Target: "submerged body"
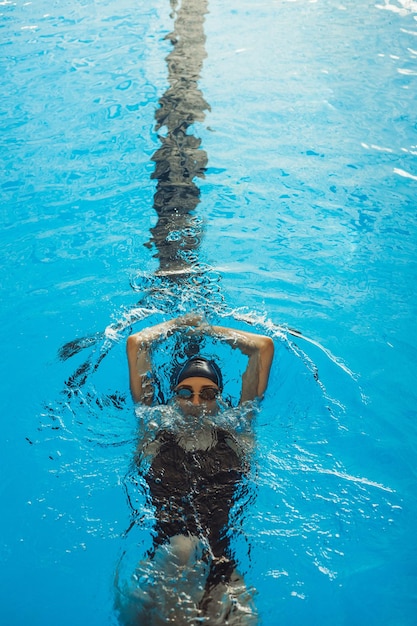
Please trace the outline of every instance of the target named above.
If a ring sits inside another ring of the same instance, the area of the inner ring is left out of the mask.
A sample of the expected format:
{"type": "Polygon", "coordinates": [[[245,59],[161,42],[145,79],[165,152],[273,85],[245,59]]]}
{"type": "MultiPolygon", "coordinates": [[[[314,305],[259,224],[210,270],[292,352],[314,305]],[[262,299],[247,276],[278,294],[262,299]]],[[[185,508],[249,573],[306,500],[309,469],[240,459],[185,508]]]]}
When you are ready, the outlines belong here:
{"type": "Polygon", "coordinates": [[[208,538],[214,556],[219,557],[225,554],[227,546],[227,540],[223,531],[227,526],[229,512],[234,500],[235,491],[247,469],[244,458],[236,449],[236,444],[231,440],[231,436],[224,429],[213,429],[212,436],[214,441],[208,449],[185,450],[175,434],[165,431],[159,434],[160,449],[152,462],[146,478],[150,491],[153,503],[156,508],[156,526],[157,534],[154,543],[159,544],[176,535],[202,535],[208,538]]]}
{"type": "MultiPolygon", "coordinates": [[[[151,501],[155,509],[155,532],[153,546],[147,557],[137,568],[136,577],[139,583],[124,591],[125,598],[119,607],[122,621],[128,625],[187,624],[256,624],[257,620],[251,596],[237,570],[237,566],[229,544],[230,512],[236,500],[237,491],[243,489],[249,466],[244,443],[239,440],[239,435],[217,418],[220,410],[223,383],[221,373],[216,364],[199,356],[188,360],[173,377],[171,405],[184,419],[184,428],[175,431],[162,427],[157,431],[151,444],[146,446],[146,455],[149,459],[145,476],[151,501]]],[[[273,355],[273,342],[268,337],[205,324],[197,317],[185,316],[145,330],[129,337],[127,349],[132,396],[135,402],[147,405],[154,404],[154,382],[149,373],[152,369],[150,347],[160,338],[178,330],[193,336],[212,335],[250,357],[242,381],[241,404],[262,397],[266,387],[273,355]]]]}

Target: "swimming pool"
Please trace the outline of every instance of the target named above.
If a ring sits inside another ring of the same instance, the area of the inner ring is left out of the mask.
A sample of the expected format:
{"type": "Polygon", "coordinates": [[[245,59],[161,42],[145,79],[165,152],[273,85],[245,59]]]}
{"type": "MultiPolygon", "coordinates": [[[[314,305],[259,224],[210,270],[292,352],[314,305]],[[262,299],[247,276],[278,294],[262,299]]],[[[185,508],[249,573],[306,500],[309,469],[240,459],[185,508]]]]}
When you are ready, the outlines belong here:
{"type": "Polygon", "coordinates": [[[147,544],[151,520],[146,517],[126,535],[135,505],[130,466],[135,446],[135,422],[131,405],[117,406],[128,395],[124,343],[131,323],[135,329],[174,313],[202,307],[214,318],[266,331],[275,337],[276,355],[269,392],[256,425],[255,495],[235,540],[247,581],[258,589],[257,604],[263,624],[415,624],[416,599],[415,485],[416,481],[416,263],[417,119],[415,109],[417,61],[417,5],[409,1],[364,3],[328,1],[190,3],[204,25],[205,41],[195,41],[191,65],[200,77],[192,86],[194,118],[188,131],[196,192],[190,193],[187,218],[168,230],[168,250],[179,250],[184,274],[179,281],[170,276],[163,233],[164,215],[158,214],[154,157],[161,144],[155,129],[155,112],[177,77],[174,63],[166,63],[173,46],[165,35],[181,27],[167,0],[151,2],[80,1],[47,3],[2,2],[2,275],[3,467],[2,482],[2,611],[5,624],[114,624],[112,579],[123,550],[133,562],[147,544]],[[287,333],[287,328],[297,328],[303,336],[287,333]]]}

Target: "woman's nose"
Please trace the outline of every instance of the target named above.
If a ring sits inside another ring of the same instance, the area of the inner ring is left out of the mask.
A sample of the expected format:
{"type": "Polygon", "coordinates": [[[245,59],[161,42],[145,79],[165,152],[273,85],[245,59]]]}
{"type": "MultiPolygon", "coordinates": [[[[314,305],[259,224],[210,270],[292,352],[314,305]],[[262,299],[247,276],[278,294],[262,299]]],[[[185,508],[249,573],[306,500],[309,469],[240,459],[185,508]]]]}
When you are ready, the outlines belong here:
{"type": "Polygon", "coordinates": [[[192,404],[195,405],[199,405],[200,403],[200,398],[199,393],[194,393],[193,395],[192,404]]]}

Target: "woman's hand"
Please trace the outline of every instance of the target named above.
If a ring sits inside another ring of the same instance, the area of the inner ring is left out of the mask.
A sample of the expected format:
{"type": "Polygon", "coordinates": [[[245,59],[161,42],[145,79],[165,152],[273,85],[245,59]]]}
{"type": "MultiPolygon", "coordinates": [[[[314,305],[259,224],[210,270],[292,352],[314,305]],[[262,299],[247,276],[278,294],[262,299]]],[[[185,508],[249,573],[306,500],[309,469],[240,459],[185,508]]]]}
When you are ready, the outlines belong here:
{"type": "Polygon", "coordinates": [[[195,328],[200,327],[204,325],[204,319],[202,315],[195,313],[189,313],[175,319],[176,324],[178,328],[186,327],[195,328]]]}

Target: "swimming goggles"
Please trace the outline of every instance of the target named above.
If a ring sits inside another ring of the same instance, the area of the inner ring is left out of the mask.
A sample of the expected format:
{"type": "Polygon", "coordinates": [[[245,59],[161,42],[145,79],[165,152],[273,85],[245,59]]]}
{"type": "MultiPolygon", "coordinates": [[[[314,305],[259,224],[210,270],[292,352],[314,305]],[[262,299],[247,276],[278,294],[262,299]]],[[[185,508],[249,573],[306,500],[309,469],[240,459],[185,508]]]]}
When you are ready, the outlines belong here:
{"type": "MultiPolygon", "coordinates": [[[[213,387],[208,387],[200,390],[198,394],[199,398],[204,401],[212,401],[216,399],[220,392],[220,390],[213,387]]],[[[190,400],[194,397],[195,393],[194,391],[185,387],[181,387],[174,390],[175,395],[179,398],[186,400],[190,400]]]]}

